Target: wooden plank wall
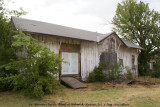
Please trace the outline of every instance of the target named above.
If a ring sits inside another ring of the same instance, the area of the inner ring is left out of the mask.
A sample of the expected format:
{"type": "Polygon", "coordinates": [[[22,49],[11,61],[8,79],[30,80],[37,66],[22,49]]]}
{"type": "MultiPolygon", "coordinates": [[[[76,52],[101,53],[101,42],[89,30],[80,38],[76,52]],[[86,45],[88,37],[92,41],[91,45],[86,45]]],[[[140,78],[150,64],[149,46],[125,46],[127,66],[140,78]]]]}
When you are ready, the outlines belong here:
{"type": "Polygon", "coordinates": [[[33,35],[33,37],[40,41],[45,41],[43,42],[48,43],[47,47],[56,53],[59,54],[60,47],[62,43],[71,44],[75,44],[80,45],[81,61],[81,77],[84,82],[87,78],[89,74],[89,72],[93,71],[94,67],[97,66],[98,66],[99,60],[98,51],[98,47],[96,42],[92,42],[81,40],[68,38],[58,37],[46,35],[42,35],[38,34],[40,35],[33,35]]]}
{"type": "Polygon", "coordinates": [[[138,58],[138,54],[137,49],[129,48],[128,48],[121,46],[119,49],[118,56],[117,54],[118,58],[119,59],[123,59],[123,63],[125,67],[129,67],[130,68],[132,73],[136,76],[138,75],[138,60],[137,62],[138,58]],[[132,70],[132,55],[136,56],[135,57],[135,61],[134,65],[136,65],[136,71],[134,70],[132,70]]]}
{"type": "MultiPolygon", "coordinates": [[[[133,48],[130,48],[126,47],[114,34],[115,39],[116,37],[116,41],[117,45],[116,43],[117,51],[116,49],[117,53],[117,60],[119,63],[119,59],[123,59],[123,63],[124,67],[129,67],[130,68],[132,73],[137,76],[138,74],[138,50],[133,48]],[[135,57],[135,59],[136,71],[132,71],[132,55],[136,56],[135,57]]],[[[123,72],[126,73],[126,71],[123,72]]]]}
{"type": "Polygon", "coordinates": [[[81,43],[81,75],[83,80],[86,80],[89,75],[89,72],[93,71],[94,67],[97,66],[98,66],[99,60],[98,52],[98,48],[97,43],[93,42],[85,42],[85,41],[81,43]]]}
{"type": "Polygon", "coordinates": [[[98,53],[100,58],[101,53],[104,52],[108,52],[113,53],[111,52],[116,53],[117,48],[116,45],[116,39],[112,34],[111,36],[104,40],[99,43],[98,44],[98,53]],[[111,41],[110,42],[111,38],[113,41],[114,39],[115,47],[112,48],[114,49],[110,49],[111,41]]]}
{"type": "MultiPolygon", "coordinates": [[[[129,67],[131,70],[133,74],[138,75],[138,60],[137,62],[138,58],[138,50],[133,48],[129,48],[124,45],[117,36],[113,34],[114,35],[112,35],[106,39],[100,42],[98,46],[98,51],[99,59],[102,52],[111,52],[109,51],[113,49],[109,49],[110,40],[112,37],[115,41],[115,53],[117,53],[117,62],[119,62],[119,59],[123,59],[123,63],[124,67],[129,67]],[[132,55],[136,56],[135,57],[135,59],[136,71],[132,71],[132,62],[131,58],[132,60],[132,55]]],[[[126,73],[126,71],[123,72],[126,73]]]]}
{"type": "Polygon", "coordinates": [[[42,35],[38,34],[40,35],[34,35],[32,36],[40,41],[45,41],[43,42],[48,43],[47,47],[51,49],[51,51],[53,51],[58,54],[59,54],[59,50],[62,43],[71,44],[76,44],[80,45],[81,61],[81,77],[84,82],[87,78],[89,74],[89,72],[93,71],[94,67],[99,65],[99,60],[101,53],[106,51],[107,53],[109,50],[109,39],[113,38],[115,41],[115,53],[117,53],[117,61],[119,61],[119,59],[123,59],[124,65],[125,66],[129,66],[127,67],[131,68],[131,58],[133,54],[135,57],[136,73],[138,73],[138,69],[137,71],[138,66],[137,57],[138,59],[138,54],[137,49],[129,48],[125,47],[123,43],[114,35],[112,35],[106,39],[99,43],[86,41],[82,40],[67,38],[62,37],[58,37],[46,35],[42,35]]]}

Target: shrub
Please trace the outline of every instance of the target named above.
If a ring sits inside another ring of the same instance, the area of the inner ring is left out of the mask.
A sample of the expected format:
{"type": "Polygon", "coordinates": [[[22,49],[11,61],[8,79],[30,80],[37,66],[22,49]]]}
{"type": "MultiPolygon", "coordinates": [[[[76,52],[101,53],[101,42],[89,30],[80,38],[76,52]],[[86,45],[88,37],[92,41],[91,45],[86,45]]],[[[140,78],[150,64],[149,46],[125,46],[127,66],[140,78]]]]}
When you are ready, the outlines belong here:
{"type": "Polygon", "coordinates": [[[91,71],[89,74],[88,81],[93,82],[97,81],[101,81],[101,82],[106,80],[106,75],[104,71],[105,71],[105,64],[107,63],[102,62],[104,63],[100,63],[98,67],[96,65],[95,67],[92,73],[91,71]]]}
{"type": "Polygon", "coordinates": [[[152,76],[155,77],[159,78],[160,76],[160,61],[157,61],[154,65],[154,67],[152,68],[154,68],[152,72],[152,76]]]}
{"type": "Polygon", "coordinates": [[[5,68],[10,69],[19,70],[19,74],[11,76],[10,79],[4,78],[6,79],[3,78],[2,77],[0,82],[5,82],[8,84],[7,86],[11,85],[13,90],[17,91],[19,90],[23,90],[24,92],[29,94],[29,96],[32,96],[40,99],[44,94],[49,94],[53,92],[53,89],[57,89],[57,88],[61,87],[61,85],[57,79],[57,76],[56,76],[59,71],[59,64],[63,61],[59,56],[59,55],[52,52],[47,48],[45,44],[41,43],[40,43],[35,39],[30,36],[27,36],[20,30],[18,34],[14,36],[15,41],[13,42],[12,46],[16,48],[18,53],[22,53],[20,54],[16,54],[18,55],[18,59],[11,62],[5,66],[5,68]]]}
{"type": "Polygon", "coordinates": [[[19,71],[12,69],[8,68],[11,66],[8,67],[8,64],[4,64],[0,66],[0,90],[3,91],[7,91],[13,89],[14,85],[13,87],[13,81],[15,77],[16,74],[17,76],[18,72],[19,71]]]}
{"type": "Polygon", "coordinates": [[[88,81],[91,82],[100,81],[98,82],[103,82],[109,80],[107,81],[113,80],[117,78],[121,75],[123,68],[121,65],[122,64],[116,64],[112,67],[110,69],[106,69],[106,64],[108,63],[104,62],[102,63],[100,63],[99,66],[94,68],[93,72],[90,72],[89,74],[88,81]]]}
{"type": "Polygon", "coordinates": [[[41,84],[36,84],[33,91],[33,95],[37,98],[41,98],[44,94],[43,88],[41,84]]]}
{"type": "Polygon", "coordinates": [[[13,83],[14,75],[9,75],[11,76],[0,77],[0,89],[1,91],[5,91],[12,90],[14,86],[13,87],[13,83]]]}
{"type": "Polygon", "coordinates": [[[112,69],[106,70],[106,72],[108,80],[114,80],[120,76],[123,70],[123,65],[122,67],[121,63],[115,63],[113,67],[110,68],[112,69]]]}
{"type": "MultiPolygon", "coordinates": [[[[95,82],[96,81],[95,76],[96,76],[94,70],[92,70],[94,71],[89,73],[88,81],[91,82],[95,82]]],[[[97,65],[96,67],[93,69],[97,69],[97,65]]]]}
{"type": "Polygon", "coordinates": [[[11,37],[13,28],[9,26],[11,25],[8,18],[6,16],[7,13],[5,13],[10,11],[4,11],[6,10],[3,6],[4,0],[0,0],[0,6],[1,4],[0,9],[0,90],[9,90],[13,88],[11,84],[11,83],[13,76],[14,75],[18,73],[16,70],[14,70],[6,68],[6,66],[11,60],[15,60],[16,58],[16,54],[14,48],[12,48],[11,43],[12,45],[11,37]]]}
{"type": "Polygon", "coordinates": [[[126,74],[128,80],[129,79],[133,79],[134,78],[132,73],[130,69],[127,67],[126,66],[127,76],[126,74]]]}

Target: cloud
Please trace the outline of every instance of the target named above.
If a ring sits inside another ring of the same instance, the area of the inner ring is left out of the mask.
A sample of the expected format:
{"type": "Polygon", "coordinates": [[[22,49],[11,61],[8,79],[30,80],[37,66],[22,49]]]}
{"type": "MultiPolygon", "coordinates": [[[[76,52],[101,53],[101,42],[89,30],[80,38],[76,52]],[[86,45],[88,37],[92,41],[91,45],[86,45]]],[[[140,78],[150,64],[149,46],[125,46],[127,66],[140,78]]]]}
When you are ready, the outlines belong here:
{"type": "MultiPolygon", "coordinates": [[[[22,17],[46,22],[57,24],[71,27],[76,28],[92,31],[97,32],[106,33],[111,31],[111,29],[112,25],[110,23],[112,19],[115,14],[115,12],[117,5],[118,2],[122,2],[122,0],[11,0],[15,2],[14,4],[10,3],[7,4],[10,9],[19,9],[17,8],[22,7],[29,13],[25,16],[22,17]]],[[[160,6],[159,8],[160,2],[157,0],[144,0],[145,3],[149,3],[149,5],[150,7],[155,9],[158,11],[160,11],[160,6]]]]}
{"type": "Polygon", "coordinates": [[[160,1],[158,0],[146,0],[143,2],[148,3],[149,3],[149,7],[152,9],[156,10],[156,11],[160,12],[160,1]]]}

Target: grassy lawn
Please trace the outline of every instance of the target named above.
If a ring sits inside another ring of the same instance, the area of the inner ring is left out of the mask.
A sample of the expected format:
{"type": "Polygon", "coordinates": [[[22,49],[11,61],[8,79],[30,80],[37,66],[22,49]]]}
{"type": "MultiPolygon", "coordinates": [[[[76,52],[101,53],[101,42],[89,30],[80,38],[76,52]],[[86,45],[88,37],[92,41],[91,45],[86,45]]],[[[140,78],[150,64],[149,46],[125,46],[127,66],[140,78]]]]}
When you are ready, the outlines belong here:
{"type": "MultiPolygon", "coordinates": [[[[148,86],[134,85],[130,86],[124,85],[117,85],[115,86],[111,84],[107,83],[86,83],[88,87],[89,88],[81,89],[77,89],[65,88],[61,90],[55,91],[56,92],[52,95],[47,95],[41,100],[32,99],[17,93],[9,92],[0,92],[0,107],[57,107],[55,106],[53,104],[55,103],[58,104],[74,104],[74,103],[78,104],[82,104],[82,103],[87,106],[78,105],[80,106],[66,106],[69,107],[102,107],[151,107],[160,107],[160,85],[158,84],[157,84],[153,86],[148,86]],[[88,105],[90,104],[103,104],[98,106],[92,105],[88,105]],[[117,106],[113,104],[124,104],[120,106],[117,106]],[[51,106],[47,104],[52,104],[51,106]]],[[[61,106],[57,106],[59,107],[66,107],[62,105],[61,106]]],[[[144,78],[140,78],[141,80],[144,78]]]]}

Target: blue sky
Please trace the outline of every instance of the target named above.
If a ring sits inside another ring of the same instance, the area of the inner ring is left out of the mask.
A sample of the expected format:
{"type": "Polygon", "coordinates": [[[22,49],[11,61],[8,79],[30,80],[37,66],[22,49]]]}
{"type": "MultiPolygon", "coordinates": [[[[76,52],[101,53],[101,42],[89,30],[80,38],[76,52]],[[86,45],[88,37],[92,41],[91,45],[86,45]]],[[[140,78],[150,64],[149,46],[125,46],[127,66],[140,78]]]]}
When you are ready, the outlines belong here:
{"type": "MultiPolygon", "coordinates": [[[[8,2],[5,0],[6,4],[6,6],[10,9],[17,9],[21,7],[23,7],[23,9],[29,13],[25,16],[21,16],[25,18],[42,21],[65,26],[87,30],[96,32],[105,33],[111,32],[111,29],[112,25],[110,24],[113,17],[118,3],[122,2],[122,0],[8,0],[13,2],[15,3],[8,2]]],[[[150,8],[160,12],[160,0],[142,0],[143,2],[148,3],[149,3],[150,8]]]]}

